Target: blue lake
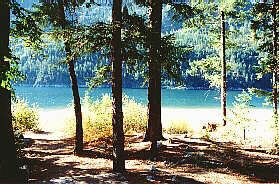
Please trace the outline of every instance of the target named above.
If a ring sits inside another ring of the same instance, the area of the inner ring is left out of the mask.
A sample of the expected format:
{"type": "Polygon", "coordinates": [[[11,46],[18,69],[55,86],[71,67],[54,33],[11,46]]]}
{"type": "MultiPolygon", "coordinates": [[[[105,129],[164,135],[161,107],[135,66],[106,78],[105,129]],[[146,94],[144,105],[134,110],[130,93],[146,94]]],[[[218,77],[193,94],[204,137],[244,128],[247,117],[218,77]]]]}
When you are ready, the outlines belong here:
{"type": "MultiPolygon", "coordinates": [[[[162,89],[162,107],[165,108],[220,108],[220,91],[210,90],[195,90],[173,89],[162,89]]],[[[23,87],[15,86],[16,92],[16,96],[23,98],[31,104],[36,103],[39,108],[46,109],[59,109],[64,108],[68,105],[73,101],[72,92],[71,88],[63,87],[56,88],[50,87],[39,87],[35,88],[31,87],[23,87]]],[[[145,105],[147,104],[147,89],[123,89],[123,93],[128,96],[145,105]]],[[[87,92],[92,98],[94,100],[100,99],[104,94],[111,94],[111,88],[95,88],[90,91],[86,88],[80,88],[80,95],[82,99],[87,92]]],[[[235,100],[235,96],[241,93],[241,91],[227,91],[227,103],[228,107],[232,107],[232,104],[235,100]]],[[[269,107],[263,106],[264,100],[260,98],[253,97],[252,104],[258,108],[271,108],[269,107]]]]}

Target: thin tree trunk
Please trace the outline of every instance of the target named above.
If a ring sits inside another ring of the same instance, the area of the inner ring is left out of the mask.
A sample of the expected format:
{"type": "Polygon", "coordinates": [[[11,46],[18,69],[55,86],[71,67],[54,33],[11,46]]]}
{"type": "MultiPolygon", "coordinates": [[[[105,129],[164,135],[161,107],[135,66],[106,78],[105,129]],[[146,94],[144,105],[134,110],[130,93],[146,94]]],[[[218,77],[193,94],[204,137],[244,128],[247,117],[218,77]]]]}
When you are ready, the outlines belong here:
{"type": "Polygon", "coordinates": [[[273,60],[274,64],[273,79],[273,105],[274,115],[278,116],[278,104],[277,100],[278,94],[278,74],[277,53],[277,29],[276,16],[277,18],[276,8],[277,0],[274,0],[273,5],[272,11],[273,23],[273,60]]]}
{"type": "MultiPolygon", "coordinates": [[[[76,130],[75,143],[75,147],[74,151],[77,155],[78,154],[82,153],[83,149],[83,134],[82,119],[82,115],[80,99],[78,85],[77,79],[74,67],[74,60],[72,59],[68,61],[67,62],[68,70],[70,74],[71,83],[72,85],[72,91],[74,99],[74,106],[76,121],[76,130]]],[[[67,27],[66,28],[67,23],[65,15],[63,0],[58,0],[59,9],[60,9],[61,26],[64,31],[67,27]]],[[[66,57],[71,57],[71,51],[69,45],[67,41],[64,42],[65,47],[66,57]]]]}
{"type": "Polygon", "coordinates": [[[121,27],[122,15],[121,10],[122,4],[122,0],[113,0],[112,17],[113,28],[112,39],[112,97],[113,103],[112,101],[113,109],[112,121],[113,129],[113,170],[117,172],[123,172],[125,169],[124,146],[123,118],[122,105],[122,65],[121,42],[121,27]]]}
{"type": "Polygon", "coordinates": [[[148,70],[149,68],[148,75],[149,73],[148,82],[148,124],[145,137],[145,141],[152,141],[151,150],[151,157],[155,157],[157,150],[157,140],[164,140],[162,134],[161,111],[161,58],[160,54],[161,42],[162,15],[162,4],[161,0],[150,0],[150,16],[149,21],[150,19],[149,25],[152,31],[148,35],[149,46],[149,50],[150,54],[149,53],[148,70]]]}
{"type": "Polygon", "coordinates": [[[221,15],[221,25],[222,29],[221,34],[222,54],[222,76],[221,93],[221,105],[223,120],[223,124],[225,127],[226,123],[226,66],[225,43],[225,22],[224,17],[225,19],[224,13],[222,10],[221,15]]]}
{"type": "MultiPolygon", "coordinates": [[[[76,121],[76,130],[75,143],[75,147],[74,152],[77,154],[81,154],[83,150],[83,134],[82,119],[82,115],[80,99],[79,93],[78,84],[75,71],[74,66],[73,60],[71,60],[67,63],[68,65],[68,69],[69,71],[72,84],[72,91],[74,99],[74,106],[76,121]]],[[[68,47],[66,45],[66,51],[68,47]]]]}
{"type": "MultiPolygon", "coordinates": [[[[17,157],[16,152],[14,136],[12,125],[11,102],[11,91],[0,87],[0,145],[1,149],[0,154],[0,180],[13,180],[18,174],[18,168],[16,162],[17,157]]],[[[4,61],[4,56],[8,57],[9,53],[9,40],[10,18],[10,10],[8,5],[9,1],[0,1],[0,11],[1,25],[0,29],[1,34],[0,45],[0,72],[4,73],[9,70],[10,66],[8,61],[4,61]]],[[[0,85],[2,81],[0,78],[0,85]]]]}

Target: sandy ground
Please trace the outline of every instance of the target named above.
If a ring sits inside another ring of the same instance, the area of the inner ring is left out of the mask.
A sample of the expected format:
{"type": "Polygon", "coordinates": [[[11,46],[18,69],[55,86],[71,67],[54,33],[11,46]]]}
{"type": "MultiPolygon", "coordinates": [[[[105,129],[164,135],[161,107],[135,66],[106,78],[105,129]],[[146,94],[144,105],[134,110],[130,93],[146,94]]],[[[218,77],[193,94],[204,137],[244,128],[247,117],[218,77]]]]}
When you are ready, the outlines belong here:
{"type": "MultiPolygon", "coordinates": [[[[207,123],[208,122],[217,122],[221,121],[221,110],[216,108],[212,108],[208,109],[204,108],[197,109],[183,108],[162,108],[162,123],[164,124],[170,121],[171,120],[181,119],[189,121],[194,123],[203,122],[207,123]]],[[[66,108],[64,109],[39,110],[40,117],[40,121],[47,122],[52,122],[53,120],[58,121],[64,120],[66,118],[70,118],[73,114],[74,113],[73,109],[66,108]]],[[[252,118],[256,119],[259,121],[263,121],[270,120],[272,116],[272,109],[250,109],[250,113],[251,112],[248,116],[252,118]]],[[[228,115],[232,114],[231,113],[229,109],[228,111],[228,115]]]]}
{"type": "MultiPolygon", "coordinates": [[[[163,108],[162,111],[162,119],[163,123],[169,121],[173,119],[182,119],[195,123],[203,123],[216,122],[220,122],[222,119],[222,114],[221,109],[214,108],[210,109],[202,109],[204,108],[198,109],[182,109],[176,108],[178,109],[172,108],[163,108]]],[[[250,109],[250,114],[246,115],[249,117],[255,119],[257,119],[257,121],[266,121],[271,119],[272,115],[272,109],[250,109]]],[[[231,115],[231,111],[229,110],[227,111],[229,117],[231,115]]]]}
{"type": "MultiPolygon", "coordinates": [[[[221,123],[221,110],[216,108],[208,109],[193,109],[171,108],[162,108],[162,123],[163,127],[167,127],[170,122],[174,123],[184,121],[188,122],[189,125],[196,133],[201,131],[202,127],[208,123],[221,123]]],[[[63,132],[67,120],[73,117],[74,113],[73,109],[66,108],[64,109],[42,110],[39,112],[40,116],[39,123],[40,121],[39,128],[45,131],[49,132],[63,132]]],[[[246,116],[257,121],[253,121],[254,132],[257,131],[257,136],[261,137],[265,137],[267,132],[272,125],[272,109],[250,109],[250,113],[246,116]]],[[[228,117],[231,117],[231,112],[232,111],[228,110],[228,117]]],[[[271,138],[266,137],[267,140],[271,138]]],[[[61,138],[63,135],[61,133],[61,138]]]]}
{"type": "MultiPolygon", "coordinates": [[[[222,119],[221,110],[216,108],[208,109],[194,109],[172,108],[162,108],[162,121],[163,127],[166,127],[169,122],[179,120],[184,120],[188,122],[193,128],[197,126],[201,126],[202,124],[213,123],[220,123],[222,119]]],[[[43,129],[52,132],[54,128],[55,130],[59,129],[63,129],[64,125],[66,119],[68,119],[72,117],[74,113],[73,109],[66,108],[64,109],[42,110],[39,111],[40,117],[40,123],[39,127],[43,129]],[[55,124],[54,126],[49,126],[50,123],[55,124]]],[[[272,109],[251,109],[249,114],[246,115],[249,117],[265,124],[271,121],[272,115],[272,109]]],[[[230,110],[228,110],[228,116],[232,115],[231,114],[230,110]]]]}

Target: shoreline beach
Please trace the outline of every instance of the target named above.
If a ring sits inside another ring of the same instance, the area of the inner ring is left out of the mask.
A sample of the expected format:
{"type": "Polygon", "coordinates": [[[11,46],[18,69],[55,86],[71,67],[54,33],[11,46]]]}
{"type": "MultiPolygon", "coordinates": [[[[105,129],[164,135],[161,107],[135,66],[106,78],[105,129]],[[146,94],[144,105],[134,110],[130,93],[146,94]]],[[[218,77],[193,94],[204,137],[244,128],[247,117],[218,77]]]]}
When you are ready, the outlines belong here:
{"type": "MultiPolygon", "coordinates": [[[[193,128],[198,125],[210,123],[217,123],[222,121],[221,109],[215,108],[162,108],[162,123],[164,128],[170,121],[183,120],[189,122],[189,124],[193,125],[193,128]]],[[[61,109],[40,109],[39,114],[40,118],[39,119],[41,128],[51,128],[50,124],[56,122],[61,122],[61,124],[55,124],[55,128],[63,127],[63,122],[65,119],[73,117],[74,113],[74,110],[70,108],[65,108],[61,109]]],[[[246,116],[259,122],[263,122],[266,121],[271,120],[272,116],[272,109],[262,109],[257,108],[253,109],[249,109],[250,113],[246,116]]],[[[231,115],[231,111],[230,110],[226,111],[229,118],[231,115]]]]}
{"type": "MultiPolygon", "coordinates": [[[[227,126],[222,126],[222,122],[221,109],[216,108],[208,109],[202,108],[198,109],[174,108],[162,108],[162,125],[164,129],[178,125],[180,127],[186,127],[190,131],[188,135],[200,138],[204,136],[206,133],[203,127],[208,125],[208,123],[215,124],[219,127],[217,132],[211,132],[210,136],[217,141],[229,141],[243,143],[243,127],[246,127],[246,137],[247,139],[245,144],[256,146],[264,146],[270,147],[273,145],[275,138],[274,123],[272,119],[272,109],[249,109],[250,113],[246,117],[252,121],[241,124],[235,124],[235,122],[227,121],[227,126]]],[[[69,120],[74,118],[74,110],[69,108],[65,108],[63,109],[56,109],[40,110],[39,113],[40,116],[39,121],[39,129],[48,132],[55,132],[54,136],[58,135],[62,137],[68,136],[66,132],[69,125],[69,120]]],[[[226,117],[231,118],[232,113],[229,109],[226,117]]],[[[83,112],[84,115],[87,112],[83,112]]]]}

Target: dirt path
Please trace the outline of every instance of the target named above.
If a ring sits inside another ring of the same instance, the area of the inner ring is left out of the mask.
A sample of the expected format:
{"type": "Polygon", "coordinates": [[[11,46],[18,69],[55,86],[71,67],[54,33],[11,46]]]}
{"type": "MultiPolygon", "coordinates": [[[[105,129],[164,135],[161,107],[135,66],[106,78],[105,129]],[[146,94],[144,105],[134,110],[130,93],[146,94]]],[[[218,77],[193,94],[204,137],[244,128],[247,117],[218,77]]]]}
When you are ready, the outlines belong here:
{"type": "Polygon", "coordinates": [[[111,173],[112,168],[111,145],[106,142],[99,141],[86,146],[83,156],[77,156],[73,155],[73,139],[60,139],[61,132],[43,132],[35,133],[25,135],[35,141],[32,146],[26,149],[29,164],[30,174],[30,183],[50,183],[54,184],[63,183],[118,183],[187,183],[191,184],[214,183],[279,183],[279,160],[278,156],[271,156],[261,152],[263,150],[252,150],[241,148],[229,143],[221,143],[209,142],[195,138],[184,137],[183,135],[176,135],[168,136],[169,140],[160,144],[160,151],[155,162],[148,159],[148,151],[149,143],[143,143],[141,135],[126,137],[126,150],[127,154],[126,166],[127,172],[123,174],[111,173]]]}
{"type": "Polygon", "coordinates": [[[250,149],[229,143],[206,141],[196,137],[185,137],[185,135],[165,135],[168,141],[160,142],[158,155],[154,161],[150,160],[148,151],[150,144],[147,142],[142,142],[143,134],[128,136],[125,137],[126,160],[126,172],[122,174],[111,172],[112,168],[112,146],[110,142],[102,140],[88,144],[86,144],[84,152],[80,157],[73,154],[73,139],[64,137],[63,128],[65,120],[58,122],[54,111],[43,114],[40,126],[42,131],[36,133],[32,132],[26,133],[25,137],[33,139],[33,144],[29,147],[25,149],[27,160],[30,172],[29,183],[39,184],[42,183],[59,184],[68,183],[80,183],[84,184],[97,183],[179,183],[195,184],[210,183],[219,184],[232,183],[236,184],[241,183],[279,183],[279,156],[267,155],[263,149],[250,149]]]}

